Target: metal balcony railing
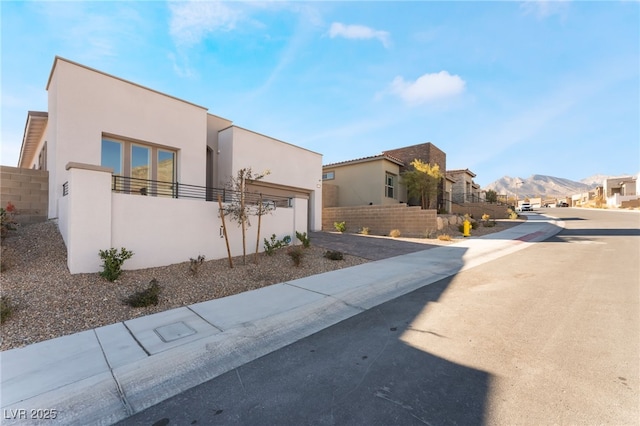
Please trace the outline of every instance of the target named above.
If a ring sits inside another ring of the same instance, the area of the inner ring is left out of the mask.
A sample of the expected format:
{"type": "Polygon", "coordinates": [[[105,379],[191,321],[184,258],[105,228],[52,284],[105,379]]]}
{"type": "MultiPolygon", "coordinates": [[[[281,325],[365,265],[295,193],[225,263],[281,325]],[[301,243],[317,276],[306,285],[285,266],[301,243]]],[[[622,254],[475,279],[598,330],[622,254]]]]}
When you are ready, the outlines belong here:
{"type": "MultiPolygon", "coordinates": [[[[219,195],[223,202],[228,202],[239,201],[241,197],[241,192],[225,188],[218,188],[184,184],[177,182],[171,182],[142,179],[113,175],[112,178],[112,192],[146,196],[163,197],[187,199],[197,199],[209,201],[217,201],[219,195]]],[[[245,203],[249,204],[258,204],[261,196],[263,204],[271,204],[275,207],[290,207],[290,201],[289,197],[247,191],[245,194],[245,203]]]]}

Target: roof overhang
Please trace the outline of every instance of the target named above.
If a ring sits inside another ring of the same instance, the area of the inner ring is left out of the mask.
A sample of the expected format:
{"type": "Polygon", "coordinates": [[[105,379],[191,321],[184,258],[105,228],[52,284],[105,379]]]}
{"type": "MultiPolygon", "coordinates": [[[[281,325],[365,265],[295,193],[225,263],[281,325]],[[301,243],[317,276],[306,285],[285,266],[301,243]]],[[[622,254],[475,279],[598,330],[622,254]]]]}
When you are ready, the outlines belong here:
{"type": "Polygon", "coordinates": [[[45,131],[48,120],[48,113],[39,111],[29,111],[27,116],[18,165],[18,167],[25,168],[31,162],[36,154],[36,151],[45,131]]]}
{"type": "Polygon", "coordinates": [[[401,167],[404,166],[404,162],[397,158],[387,154],[379,154],[381,155],[370,156],[336,163],[332,163],[325,165],[323,165],[323,169],[328,168],[332,168],[361,163],[376,161],[384,160],[389,161],[396,164],[401,167]]]}

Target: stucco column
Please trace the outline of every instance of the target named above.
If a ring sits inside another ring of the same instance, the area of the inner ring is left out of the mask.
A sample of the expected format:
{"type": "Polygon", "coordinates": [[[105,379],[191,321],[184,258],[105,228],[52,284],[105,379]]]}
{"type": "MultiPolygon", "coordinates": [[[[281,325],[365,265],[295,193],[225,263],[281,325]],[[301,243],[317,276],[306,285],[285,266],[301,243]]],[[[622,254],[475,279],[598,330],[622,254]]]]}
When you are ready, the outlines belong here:
{"type": "Polygon", "coordinates": [[[111,188],[112,169],[108,168],[78,163],[68,163],[65,169],[68,171],[67,218],[59,218],[66,221],[67,231],[67,263],[71,274],[96,272],[100,271],[102,262],[99,256],[99,251],[111,248],[112,199],[111,188]]]}
{"type": "Polygon", "coordinates": [[[308,208],[308,200],[301,198],[292,198],[292,206],[294,210],[293,230],[292,235],[292,240],[295,241],[296,231],[301,233],[308,232],[308,217],[309,213],[308,208]]]}

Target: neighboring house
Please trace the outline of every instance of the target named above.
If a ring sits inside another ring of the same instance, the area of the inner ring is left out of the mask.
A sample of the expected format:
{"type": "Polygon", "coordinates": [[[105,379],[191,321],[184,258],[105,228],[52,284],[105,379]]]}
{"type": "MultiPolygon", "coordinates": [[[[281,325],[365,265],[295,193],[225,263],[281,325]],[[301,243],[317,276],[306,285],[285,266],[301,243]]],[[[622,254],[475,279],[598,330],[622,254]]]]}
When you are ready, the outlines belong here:
{"type": "Polygon", "coordinates": [[[383,154],[375,156],[367,157],[323,166],[323,181],[324,207],[341,207],[365,205],[377,205],[394,204],[406,202],[406,188],[401,184],[400,173],[404,163],[400,160],[388,155],[383,154]]]}
{"type": "MultiPolygon", "coordinates": [[[[231,121],[208,113],[206,108],[142,86],[56,56],[47,85],[49,112],[29,112],[18,167],[49,170],[48,218],[56,219],[67,248],[68,265],[71,273],[100,271],[99,250],[111,247],[125,247],[136,254],[124,264],[128,270],[188,261],[190,257],[205,255],[207,259],[224,258],[227,253],[222,234],[217,199],[220,194],[224,203],[233,200],[235,195],[226,188],[230,178],[243,168],[252,168],[256,174],[269,169],[271,174],[249,186],[251,191],[264,194],[264,202],[278,206],[274,213],[262,218],[262,234],[291,235],[296,231],[319,230],[321,226],[321,189],[322,155],[233,125],[231,121]]],[[[242,253],[238,225],[227,220],[233,256],[242,253]]],[[[247,239],[255,238],[256,226],[251,226],[247,239]]]]}
{"type": "Polygon", "coordinates": [[[603,185],[603,194],[607,201],[606,202],[608,207],[621,207],[624,203],[640,199],[640,194],[638,194],[637,180],[639,176],[626,176],[622,177],[612,178],[604,180],[603,185]]]}
{"type": "Polygon", "coordinates": [[[472,179],[477,176],[468,169],[461,169],[459,170],[447,170],[446,174],[449,179],[453,181],[452,186],[451,199],[453,203],[461,204],[475,202],[480,202],[482,201],[479,195],[479,186],[472,179]]]}
{"type": "MultiPolygon", "coordinates": [[[[342,162],[323,165],[323,207],[342,207],[368,205],[383,205],[399,203],[419,204],[408,199],[406,188],[403,184],[401,176],[404,171],[410,169],[410,163],[416,159],[432,164],[437,164],[443,173],[446,168],[446,154],[431,143],[425,143],[384,151],[378,155],[342,162]]],[[[440,185],[439,194],[439,205],[441,205],[445,184],[443,179],[440,185]]]]}

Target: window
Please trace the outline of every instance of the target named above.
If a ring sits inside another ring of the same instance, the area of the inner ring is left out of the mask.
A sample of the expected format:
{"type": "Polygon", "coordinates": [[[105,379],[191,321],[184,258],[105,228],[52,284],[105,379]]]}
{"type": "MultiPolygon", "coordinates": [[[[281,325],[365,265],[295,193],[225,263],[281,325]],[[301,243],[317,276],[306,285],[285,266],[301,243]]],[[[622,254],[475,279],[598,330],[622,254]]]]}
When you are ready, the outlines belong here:
{"type": "Polygon", "coordinates": [[[150,192],[155,194],[171,196],[174,188],[173,184],[176,180],[176,152],[168,149],[104,137],[102,141],[101,166],[113,168],[113,175],[131,178],[126,185],[126,191],[146,195],[150,192]],[[153,183],[148,181],[159,181],[153,183]]]}
{"type": "Polygon", "coordinates": [[[122,143],[110,140],[102,139],[101,166],[113,168],[113,175],[122,175],[123,156],[122,143]]]}
{"type": "Polygon", "coordinates": [[[395,189],[395,180],[396,180],[394,175],[387,173],[385,177],[385,196],[388,198],[396,198],[395,189]]]}
{"type": "Polygon", "coordinates": [[[161,182],[157,182],[158,189],[158,193],[165,194],[171,194],[175,188],[173,184],[176,181],[175,176],[175,154],[174,152],[158,149],[157,169],[157,180],[161,182]]]}
{"type": "Polygon", "coordinates": [[[323,173],[322,178],[324,180],[331,180],[335,178],[335,172],[333,171],[329,171],[331,172],[327,172],[323,173]]]}

